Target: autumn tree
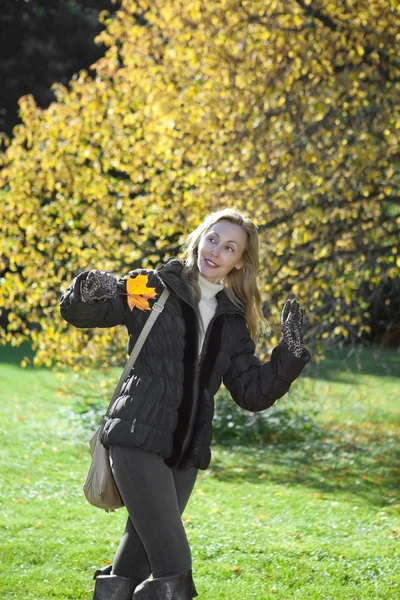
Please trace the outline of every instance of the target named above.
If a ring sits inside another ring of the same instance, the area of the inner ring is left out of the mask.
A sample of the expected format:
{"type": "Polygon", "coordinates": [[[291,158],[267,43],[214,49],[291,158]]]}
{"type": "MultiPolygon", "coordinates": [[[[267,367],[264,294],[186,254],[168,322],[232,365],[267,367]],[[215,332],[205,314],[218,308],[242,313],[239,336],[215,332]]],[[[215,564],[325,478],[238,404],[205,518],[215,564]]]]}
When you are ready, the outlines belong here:
{"type": "MultiPolygon", "coordinates": [[[[295,293],[306,312],[307,345],[317,341],[318,352],[331,339],[359,340],[369,332],[369,295],[384,281],[399,277],[399,98],[400,76],[398,7],[384,0],[340,0],[332,3],[315,0],[246,1],[158,0],[151,2],[126,0],[112,18],[102,12],[106,29],[99,37],[109,50],[96,62],[94,79],[83,71],[66,86],[54,86],[57,102],[40,111],[31,95],[20,99],[22,122],[3,157],[1,220],[2,283],[0,301],[10,321],[1,338],[16,344],[29,337],[37,350],[35,364],[83,364],[98,360],[122,362],[123,357],[109,350],[126,335],[118,330],[77,331],[62,321],[57,310],[60,294],[80,270],[104,267],[122,275],[136,266],[156,267],[162,259],[178,256],[186,235],[210,211],[226,206],[237,207],[253,217],[259,226],[261,245],[260,289],[265,300],[265,312],[273,326],[279,323],[279,313],[289,292],[295,293]]],[[[279,326],[261,345],[261,356],[277,341],[279,326]]]]}

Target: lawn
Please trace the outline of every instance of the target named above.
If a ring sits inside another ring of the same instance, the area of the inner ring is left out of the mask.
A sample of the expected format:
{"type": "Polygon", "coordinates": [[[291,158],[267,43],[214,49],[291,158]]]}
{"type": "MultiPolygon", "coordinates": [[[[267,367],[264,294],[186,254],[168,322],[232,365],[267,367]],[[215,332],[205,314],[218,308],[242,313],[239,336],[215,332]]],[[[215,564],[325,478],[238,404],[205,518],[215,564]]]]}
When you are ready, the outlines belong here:
{"type": "MultiPolygon", "coordinates": [[[[278,403],[311,415],[322,435],[295,442],[276,438],[261,446],[213,447],[213,459],[209,469],[200,473],[183,518],[192,550],[194,576],[200,600],[303,599],[333,600],[400,599],[400,529],[398,487],[400,471],[400,408],[399,404],[400,354],[369,349],[348,354],[348,349],[331,353],[321,365],[309,365],[307,372],[278,403]]],[[[22,349],[0,348],[0,382],[2,402],[0,408],[1,495],[0,532],[0,599],[5,600],[71,599],[92,598],[94,568],[111,563],[125,523],[125,508],[110,514],[87,505],[81,490],[89,462],[87,428],[71,415],[71,405],[84,383],[78,373],[63,373],[63,380],[50,370],[19,367],[22,349]]]]}

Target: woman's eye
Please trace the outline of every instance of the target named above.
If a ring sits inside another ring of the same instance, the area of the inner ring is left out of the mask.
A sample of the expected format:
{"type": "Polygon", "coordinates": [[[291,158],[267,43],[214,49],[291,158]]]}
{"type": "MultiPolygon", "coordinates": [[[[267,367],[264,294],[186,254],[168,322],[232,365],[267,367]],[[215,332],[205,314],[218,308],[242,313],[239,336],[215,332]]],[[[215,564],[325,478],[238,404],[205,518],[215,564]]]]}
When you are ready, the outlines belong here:
{"type": "MultiPolygon", "coordinates": [[[[212,242],[213,241],[216,239],[212,236],[211,236],[207,239],[212,242]]],[[[227,248],[231,250],[234,251],[234,248],[230,246],[227,248]]]]}

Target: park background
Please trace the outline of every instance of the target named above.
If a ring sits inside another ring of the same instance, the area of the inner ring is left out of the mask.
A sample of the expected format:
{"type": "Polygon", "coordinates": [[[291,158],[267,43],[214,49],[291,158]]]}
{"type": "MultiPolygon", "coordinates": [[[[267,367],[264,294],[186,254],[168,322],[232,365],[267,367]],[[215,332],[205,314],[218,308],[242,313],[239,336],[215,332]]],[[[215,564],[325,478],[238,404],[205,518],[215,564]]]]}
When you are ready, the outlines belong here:
{"type": "Polygon", "coordinates": [[[400,594],[398,494],[399,456],[399,367],[400,313],[399,256],[400,6],[397,1],[358,0],[204,1],[102,2],[5,1],[1,17],[1,164],[0,241],[1,441],[1,533],[2,557],[0,590],[3,598],[81,598],[90,596],[92,567],[110,562],[122,530],[123,510],[108,516],[84,504],[80,486],[88,465],[87,441],[125,363],[126,333],[120,329],[78,330],[62,321],[58,308],[60,296],[78,272],[95,267],[122,275],[139,266],[154,268],[180,253],[186,236],[208,212],[232,205],[255,219],[260,231],[260,288],[270,329],[257,345],[257,355],[265,361],[280,337],[279,313],[287,296],[295,295],[304,309],[305,339],[314,359],[288,394],[270,410],[256,416],[237,409],[221,389],[217,402],[212,466],[201,477],[184,519],[192,546],[200,598],[397,598],[400,594]]]}

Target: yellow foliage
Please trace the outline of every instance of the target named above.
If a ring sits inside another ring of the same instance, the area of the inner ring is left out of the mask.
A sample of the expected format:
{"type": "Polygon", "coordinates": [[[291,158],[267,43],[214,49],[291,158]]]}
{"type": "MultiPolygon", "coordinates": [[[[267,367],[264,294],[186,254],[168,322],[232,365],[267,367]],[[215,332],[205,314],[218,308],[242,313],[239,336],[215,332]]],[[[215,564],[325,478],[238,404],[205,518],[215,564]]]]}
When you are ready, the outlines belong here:
{"type": "Polygon", "coordinates": [[[0,307],[8,312],[9,327],[0,333],[0,341],[17,344],[30,337],[37,351],[35,363],[91,364],[95,358],[117,364],[125,359],[123,349],[110,358],[110,347],[124,348],[124,331],[77,331],[62,321],[58,308],[59,296],[81,270],[93,268],[107,269],[121,275],[137,265],[152,268],[166,255],[177,255],[186,235],[208,211],[233,205],[254,217],[259,226],[261,263],[260,281],[274,320],[278,318],[288,290],[296,293],[307,314],[309,331],[326,339],[336,327],[329,319],[336,302],[367,331],[356,292],[364,281],[378,282],[384,273],[395,273],[386,248],[398,245],[399,222],[391,201],[399,196],[398,151],[400,65],[398,59],[399,13],[382,0],[318,4],[318,11],[310,0],[270,2],[156,0],[152,2],[124,0],[113,18],[104,10],[100,17],[106,28],[97,38],[107,46],[107,53],[94,66],[95,78],[82,71],[67,86],[54,85],[57,100],[45,110],[39,109],[31,95],[20,99],[22,121],[1,158],[0,190],[1,266],[0,307]],[[307,313],[309,302],[316,310],[307,313]]]}

